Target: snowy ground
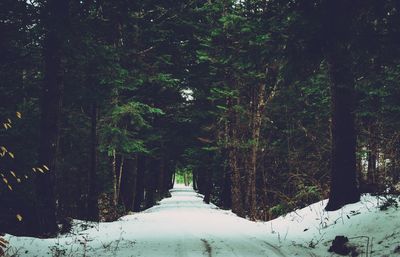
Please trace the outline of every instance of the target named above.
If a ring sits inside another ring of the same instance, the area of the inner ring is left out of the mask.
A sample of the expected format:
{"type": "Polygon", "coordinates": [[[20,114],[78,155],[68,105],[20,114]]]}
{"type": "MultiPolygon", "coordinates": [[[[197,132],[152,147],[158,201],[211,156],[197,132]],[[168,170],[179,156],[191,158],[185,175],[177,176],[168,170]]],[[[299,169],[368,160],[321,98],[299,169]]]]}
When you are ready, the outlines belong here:
{"type": "Polygon", "coordinates": [[[304,256],[319,257],[340,256],[327,251],[336,235],[346,235],[355,249],[361,256],[373,257],[400,256],[400,212],[393,207],[383,212],[377,208],[384,200],[365,195],[360,203],[349,205],[337,212],[323,212],[324,202],[320,202],[269,222],[253,222],[240,218],[228,211],[221,210],[212,205],[207,205],[202,202],[202,197],[189,188],[178,186],[171,191],[172,197],[163,200],[157,205],[144,212],[125,216],[116,222],[93,224],[75,221],[74,233],[53,239],[41,239],[6,235],[5,239],[9,241],[8,256],[94,256],[173,257],[234,257],[273,257],[304,256]],[[88,225],[94,226],[88,229],[82,229],[88,225]]]}
{"type": "MultiPolygon", "coordinates": [[[[323,210],[326,204],[326,200],[311,205],[307,207],[263,224],[270,227],[269,231],[278,235],[280,245],[290,252],[289,256],[340,256],[327,251],[331,245],[335,237],[342,235],[348,237],[350,247],[354,247],[357,253],[352,256],[379,257],[400,256],[400,210],[393,206],[389,206],[386,210],[380,210],[380,207],[387,201],[385,197],[380,197],[364,195],[360,202],[348,205],[337,211],[333,212],[327,212],[323,210]]],[[[398,197],[391,198],[397,203],[398,197]]]]}

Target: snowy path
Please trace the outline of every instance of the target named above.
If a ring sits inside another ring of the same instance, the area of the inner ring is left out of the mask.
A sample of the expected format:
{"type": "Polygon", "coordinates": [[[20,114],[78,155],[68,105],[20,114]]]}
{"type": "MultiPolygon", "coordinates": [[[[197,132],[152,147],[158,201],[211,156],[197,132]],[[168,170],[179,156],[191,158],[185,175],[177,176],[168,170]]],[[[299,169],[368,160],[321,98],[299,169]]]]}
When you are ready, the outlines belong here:
{"type": "Polygon", "coordinates": [[[94,256],[98,257],[105,256],[162,257],[256,257],[261,256],[266,257],[286,257],[282,250],[268,242],[268,238],[272,239],[271,235],[265,228],[247,220],[240,218],[228,211],[219,210],[213,205],[204,204],[201,196],[188,187],[180,187],[171,190],[172,197],[164,199],[157,205],[143,212],[122,217],[119,221],[107,223],[100,223],[95,227],[80,232],[75,235],[64,236],[56,239],[41,240],[36,238],[12,237],[8,239],[20,256],[94,256]]]}
{"type": "Polygon", "coordinates": [[[81,221],[74,221],[73,233],[50,239],[44,239],[6,235],[5,239],[10,242],[6,257],[25,256],[50,257],[56,256],[75,257],[106,257],[110,256],[123,257],[259,257],[338,257],[340,256],[327,251],[337,235],[346,235],[352,248],[356,250],[360,257],[400,256],[400,211],[394,206],[382,210],[378,207],[387,200],[383,197],[364,195],[359,203],[352,204],[334,212],[327,212],[323,209],[326,204],[326,199],[267,222],[252,222],[238,217],[231,212],[218,209],[212,204],[203,204],[202,197],[189,188],[178,187],[171,190],[172,197],[164,199],[157,205],[143,212],[125,216],[114,222],[89,223],[81,221]]]}
{"type": "Polygon", "coordinates": [[[234,256],[255,257],[260,256],[283,257],[285,256],[278,247],[276,247],[266,241],[268,235],[266,230],[262,230],[254,223],[238,217],[226,211],[218,210],[215,206],[204,204],[201,196],[197,195],[191,188],[176,188],[171,191],[172,197],[162,200],[160,204],[146,211],[143,217],[151,226],[147,229],[145,234],[138,235],[136,238],[138,244],[143,243],[147,247],[140,247],[144,251],[136,256],[183,256],[181,257],[220,256],[229,257],[234,256]]]}

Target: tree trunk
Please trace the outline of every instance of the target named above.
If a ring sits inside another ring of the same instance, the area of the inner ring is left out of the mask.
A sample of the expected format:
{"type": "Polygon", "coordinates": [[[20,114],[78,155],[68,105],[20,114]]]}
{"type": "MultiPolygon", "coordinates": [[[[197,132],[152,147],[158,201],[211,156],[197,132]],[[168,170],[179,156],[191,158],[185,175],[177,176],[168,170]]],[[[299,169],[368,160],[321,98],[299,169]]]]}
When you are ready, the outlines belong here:
{"type": "Polygon", "coordinates": [[[161,156],[159,165],[158,178],[158,194],[161,199],[165,194],[164,179],[165,181],[165,165],[164,158],[165,157],[161,156]]]}
{"type": "MultiPolygon", "coordinates": [[[[232,175],[231,170],[229,165],[224,165],[224,183],[222,191],[222,204],[224,208],[231,209],[232,207],[232,198],[231,200],[232,194],[232,185],[231,181],[232,175]]],[[[223,138],[219,138],[218,140],[221,141],[226,140],[226,142],[229,138],[229,130],[228,123],[227,119],[224,123],[223,131],[223,138]]],[[[227,147],[222,149],[222,151],[221,155],[229,157],[229,147],[227,147]]]]}
{"type": "MultiPolygon", "coordinates": [[[[380,108],[379,104],[380,100],[378,96],[373,95],[371,100],[370,106],[371,110],[371,117],[368,117],[367,121],[368,137],[368,155],[367,178],[367,183],[371,190],[369,191],[373,192],[377,190],[377,184],[379,183],[377,178],[379,170],[378,165],[379,159],[378,161],[379,155],[379,142],[378,138],[379,136],[379,132],[378,117],[380,108]]],[[[381,73],[379,66],[379,62],[375,60],[374,67],[373,71],[377,74],[381,73]]]]}
{"type": "Polygon", "coordinates": [[[256,182],[257,160],[257,155],[260,136],[260,132],[262,123],[262,115],[264,111],[265,103],[265,84],[259,84],[258,95],[255,100],[256,100],[255,105],[255,112],[253,120],[252,129],[252,139],[253,143],[251,148],[250,165],[250,169],[248,172],[247,198],[247,202],[249,206],[249,215],[250,219],[255,220],[256,218],[257,194],[256,196],[256,182]]]}
{"type": "MultiPolygon", "coordinates": [[[[205,182],[204,193],[204,197],[203,201],[207,204],[211,203],[210,202],[211,193],[212,187],[212,169],[211,165],[207,165],[205,168],[205,182]]],[[[211,153],[207,153],[208,155],[208,163],[212,163],[212,155],[211,153]]]]}
{"type": "Polygon", "coordinates": [[[184,173],[184,185],[187,186],[188,186],[188,177],[186,173],[184,173]]]}
{"type": "Polygon", "coordinates": [[[136,189],[137,175],[137,159],[135,156],[133,159],[127,158],[125,159],[123,167],[120,191],[119,203],[123,205],[124,206],[126,211],[132,211],[133,209],[134,198],[136,189]]]}
{"type": "Polygon", "coordinates": [[[164,163],[164,183],[165,193],[168,194],[170,188],[171,189],[172,189],[174,185],[174,172],[172,168],[171,167],[170,163],[165,161],[166,160],[168,160],[168,157],[165,156],[164,163]]]}
{"type": "Polygon", "coordinates": [[[116,151],[114,148],[112,151],[112,167],[113,185],[113,205],[116,206],[117,204],[117,195],[118,185],[117,187],[118,182],[117,165],[117,158],[116,151]]]}
{"type": "Polygon", "coordinates": [[[175,183],[176,173],[172,171],[171,173],[172,175],[171,177],[170,186],[168,187],[172,188],[173,188],[173,187],[175,183]]]}
{"type": "Polygon", "coordinates": [[[41,102],[41,115],[40,136],[38,164],[43,170],[43,164],[50,169],[43,173],[38,171],[35,179],[36,185],[36,204],[37,234],[47,236],[55,234],[58,229],[56,221],[56,199],[55,194],[56,162],[59,137],[59,121],[62,103],[63,81],[63,70],[61,62],[62,56],[62,36],[64,36],[65,29],[64,29],[68,15],[68,8],[69,4],[68,0],[54,1],[56,0],[49,0],[42,9],[43,23],[46,33],[43,46],[44,66],[44,77],[41,102]]]}
{"type": "Polygon", "coordinates": [[[116,202],[118,203],[120,199],[121,187],[122,180],[123,176],[125,160],[125,157],[123,156],[121,156],[119,166],[118,178],[117,183],[116,192],[115,197],[116,195],[116,202]]]}
{"type": "Polygon", "coordinates": [[[197,171],[195,170],[192,171],[193,184],[193,188],[196,192],[198,189],[198,181],[197,183],[198,179],[197,171]]]}
{"type": "Polygon", "coordinates": [[[145,175],[146,161],[146,157],[138,154],[137,159],[138,157],[137,166],[137,179],[135,196],[134,201],[134,206],[133,211],[137,212],[141,211],[141,207],[144,199],[145,175]]]}
{"type": "Polygon", "coordinates": [[[359,10],[358,5],[358,1],[337,0],[326,2],[326,14],[323,21],[325,27],[327,42],[327,59],[329,72],[331,83],[331,131],[332,137],[331,180],[329,201],[325,209],[328,211],[336,210],[349,203],[359,202],[360,194],[357,184],[356,161],[356,144],[355,117],[354,112],[355,108],[354,81],[352,70],[351,44],[350,37],[351,33],[350,29],[354,18],[359,10]]]}
{"type": "Polygon", "coordinates": [[[90,150],[90,167],[88,175],[88,188],[87,209],[87,219],[91,221],[98,221],[99,219],[98,199],[97,182],[97,105],[95,101],[92,105],[91,116],[91,134],[90,139],[91,143],[90,150]]]}
{"type": "Polygon", "coordinates": [[[367,177],[367,183],[370,187],[371,186],[376,184],[377,166],[377,163],[378,149],[376,141],[374,137],[376,136],[372,124],[369,129],[369,134],[368,156],[367,177]]]}
{"type": "Polygon", "coordinates": [[[155,196],[157,184],[157,174],[158,164],[156,159],[152,158],[149,162],[148,168],[148,172],[149,176],[146,178],[145,195],[145,204],[146,208],[150,208],[154,205],[156,201],[155,196]]]}
{"type": "Polygon", "coordinates": [[[238,144],[237,139],[237,114],[234,108],[233,99],[229,97],[227,106],[228,106],[229,117],[228,127],[229,132],[228,135],[228,161],[231,172],[231,189],[232,211],[240,216],[244,216],[244,214],[241,190],[241,178],[240,171],[238,166],[237,145],[238,144]]]}
{"type": "Polygon", "coordinates": [[[269,205],[267,189],[267,180],[265,166],[265,155],[263,152],[262,157],[262,161],[259,162],[263,165],[261,165],[261,172],[260,170],[261,176],[261,181],[262,199],[262,204],[264,213],[263,220],[269,220],[270,218],[269,211],[269,205]]]}
{"type": "Polygon", "coordinates": [[[133,172],[132,176],[134,180],[132,187],[132,201],[128,207],[129,210],[134,210],[134,206],[135,202],[137,184],[138,176],[138,154],[135,154],[134,162],[133,165],[134,165],[133,172]]]}
{"type": "Polygon", "coordinates": [[[210,168],[208,167],[206,167],[206,176],[205,180],[204,195],[204,200],[203,198],[204,203],[208,204],[210,203],[211,193],[211,176],[210,168]]]}
{"type": "Polygon", "coordinates": [[[204,195],[205,193],[206,176],[206,172],[201,171],[206,167],[201,166],[197,168],[198,170],[196,171],[197,175],[197,185],[199,193],[204,195]]]}
{"type": "MultiPolygon", "coordinates": [[[[225,164],[224,166],[223,177],[223,185],[221,193],[222,208],[230,209],[232,207],[231,202],[231,175],[229,167],[228,168],[225,164]]],[[[222,156],[226,156],[225,150],[224,148],[224,153],[222,153],[222,156]]]]}
{"type": "Polygon", "coordinates": [[[332,116],[332,148],[331,171],[331,181],[329,201],[325,209],[328,211],[336,210],[349,203],[354,203],[360,200],[360,194],[357,186],[356,169],[356,138],[354,108],[354,83],[350,68],[351,60],[349,61],[350,53],[343,47],[329,56],[329,69],[331,80],[332,116]]]}

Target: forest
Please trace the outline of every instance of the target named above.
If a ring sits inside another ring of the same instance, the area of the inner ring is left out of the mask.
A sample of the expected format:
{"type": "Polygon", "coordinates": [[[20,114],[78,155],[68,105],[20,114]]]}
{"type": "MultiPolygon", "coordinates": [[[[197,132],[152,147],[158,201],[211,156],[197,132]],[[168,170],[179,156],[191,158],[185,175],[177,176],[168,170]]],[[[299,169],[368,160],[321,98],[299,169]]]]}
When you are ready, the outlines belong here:
{"type": "Polygon", "coordinates": [[[347,204],[359,201],[361,193],[382,194],[399,194],[400,187],[400,0],[162,0],[120,1],[103,0],[1,0],[0,9],[0,232],[47,237],[69,230],[71,219],[95,221],[113,221],[126,214],[147,209],[169,194],[175,180],[191,183],[196,191],[204,195],[204,202],[214,204],[251,220],[268,220],[323,199],[330,198],[326,210],[336,210],[347,204]]]}

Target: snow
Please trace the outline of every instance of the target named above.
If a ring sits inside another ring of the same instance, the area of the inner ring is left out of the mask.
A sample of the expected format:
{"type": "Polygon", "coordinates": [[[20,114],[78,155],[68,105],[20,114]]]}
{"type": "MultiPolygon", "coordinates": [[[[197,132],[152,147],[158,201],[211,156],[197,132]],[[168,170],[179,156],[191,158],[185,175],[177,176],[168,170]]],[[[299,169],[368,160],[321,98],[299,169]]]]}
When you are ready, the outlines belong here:
{"type": "Polygon", "coordinates": [[[177,185],[171,192],[172,197],[164,199],[157,205],[143,212],[125,216],[114,222],[92,223],[75,220],[72,233],[51,239],[43,239],[6,235],[5,239],[9,241],[8,256],[94,256],[175,257],[208,257],[212,256],[227,257],[238,256],[249,257],[266,256],[270,257],[307,256],[340,256],[327,251],[336,235],[344,235],[348,237],[361,256],[400,256],[395,250],[400,244],[400,213],[393,207],[381,212],[378,207],[384,200],[369,195],[363,196],[361,202],[345,206],[340,210],[333,212],[324,212],[325,201],[319,202],[268,222],[252,222],[238,217],[230,211],[222,210],[213,205],[204,204],[201,196],[188,187],[177,185]]]}
{"type": "Polygon", "coordinates": [[[322,209],[326,206],[327,199],[273,220],[266,223],[270,226],[270,231],[277,234],[280,239],[281,245],[285,245],[297,256],[302,256],[301,248],[309,248],[302,252],[307,252],[313,256],[339,256],[327,252],[327,250],[336,236],[343,235],[349,238],[349,242],[356,247],[360,255],[358,256],[400,256],[400,251],[396,254],[396,248],[400,246],[400,212],[394,207],[390,207],[384,211],[379,208],[386,200],[382,197],[368,195],[364,195],[358,203],[348,205],[337,211],[331,212],[327,212],[322,209]],[[292,246],[289,246],[289,242],[292,242],[292,246]]]}

